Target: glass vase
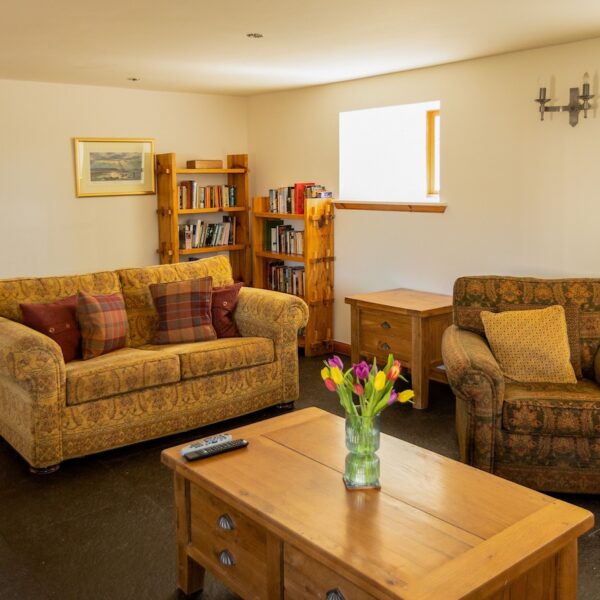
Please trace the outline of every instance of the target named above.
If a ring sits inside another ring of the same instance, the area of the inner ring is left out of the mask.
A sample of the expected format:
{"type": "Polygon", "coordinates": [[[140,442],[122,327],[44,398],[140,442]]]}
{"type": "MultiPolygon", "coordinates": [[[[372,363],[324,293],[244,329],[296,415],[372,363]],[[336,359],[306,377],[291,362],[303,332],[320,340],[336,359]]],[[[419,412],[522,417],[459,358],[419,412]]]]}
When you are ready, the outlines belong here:
{"type": "Polygon", "coordinates": [[[380,415],[372,416],[360,416],[346,414],[345,427],[345,436],[346,446],[349,452],[346,457],[345,463],[344,482],[347,489],[377,489],[381,488],[379,479],[380,473],[380,462],[376,452],[379,448],[380,442],[380,415]]]}

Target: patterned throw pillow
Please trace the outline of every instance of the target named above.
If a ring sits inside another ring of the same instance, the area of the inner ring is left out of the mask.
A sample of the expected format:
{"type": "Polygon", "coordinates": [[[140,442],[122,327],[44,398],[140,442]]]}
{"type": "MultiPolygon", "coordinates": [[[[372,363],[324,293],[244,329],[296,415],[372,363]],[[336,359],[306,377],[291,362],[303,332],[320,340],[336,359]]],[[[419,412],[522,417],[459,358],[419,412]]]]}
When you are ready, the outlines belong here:
{"type": "Polygon", "coordinates": [[[93,296],[84,292],[80,292],[78,297],[77,312],[77,317],[81,331],[82,341],[82,358],[85,360],[105,354],[125,346],[129,329],[127,315],[123,298],[121,294],[113,294],[93,296]]]}
{"type": "Polygon", "coordinates": [[[240,289],[244,284],[240,282],[235,284],[214,288],[212,291],[212,323],[218,338],[222,338],[239,337],[240,335],[233,317],[233,313],[237,304],[240,289]]]}
{"type": "Polygon", "coordinates": [[[216,333],[212,325],[211,308],[212,276],[203,278],[165,283],[150,284],[150,290],[159,318],[158,326],[152,342],[158,344],[185,343],[217,339],[216,333]]]}
{"type": "Polygon", "coordinates": [[[62,351],[65,363],[69,362],[80,356],[81,332],[76,318],[77,296],[73,295],[50,303],[26,303],[20,304],[24,325],[44,334],[57,342],[62,351]]]}
{"type": "Polygon", "coordinates": [[[511,380],[520,382],[576,383],[577,381],[570,359],[569,342],[564,308],[560,305],[554,305],[547,308],[497,313],[482,311],[481,316],[486,336],[492,351],[505,377],[511,380]]]}

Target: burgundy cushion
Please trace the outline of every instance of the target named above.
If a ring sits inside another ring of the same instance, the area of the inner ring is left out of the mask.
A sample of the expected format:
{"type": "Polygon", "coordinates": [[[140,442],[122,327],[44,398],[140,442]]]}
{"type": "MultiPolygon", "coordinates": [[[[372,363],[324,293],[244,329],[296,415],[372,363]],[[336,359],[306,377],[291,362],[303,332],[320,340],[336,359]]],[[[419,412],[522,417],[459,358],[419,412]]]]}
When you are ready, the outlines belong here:
{"type": "Polygon", "coordinates": [[[26,303],[20,304],[23,317],[23,323],[27,326],[46,335],[58,343],[62,351],[65,363],[80,357],[81,332],[76,319],[77,296],[72,296],[48,303],[26,303]]]}
{"type": "Polygon", "coordinates": [[[119,293],[93,296],[83,292],[79,293],[77,307],[77,317],[81,331],[83,360],[85,360],[99,356],[120,348],[125,347],[129,329],[123,296],[119,293]]]}
{"type": "Polygon", "coordinates": [[[149,288],[159,317],[159,323],[154,337],[152,341],[156,344],[184,343],[212,340],[216,338],[216,334],[212,325],[211,308],[212,276],[197,279],[165,283],[151,284],[149,288]]]}
{"type": "Polygon", "coordinates": [[[240,282],[235,284],[218,287],[213,289],[212,294],[212,323],[218,338],[240,337],[240,335],[233,317],[233,313],[237,304],[240,289],[244,284],[240,282]]]}

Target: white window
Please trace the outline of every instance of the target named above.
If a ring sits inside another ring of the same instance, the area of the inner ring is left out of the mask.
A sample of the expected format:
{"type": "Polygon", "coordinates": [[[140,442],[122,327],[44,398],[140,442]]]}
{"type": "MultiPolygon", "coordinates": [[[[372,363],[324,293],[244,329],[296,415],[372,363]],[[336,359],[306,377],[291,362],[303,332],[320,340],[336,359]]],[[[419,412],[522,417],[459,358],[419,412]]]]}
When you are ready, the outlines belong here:
{"type": "Polygon", "coordinates": [[[388,202],[414,203],[419,202],[435,202],[439,201],[440,175],[439,145],[440,101],[383,107],[344,112],[339,115],[340,200],[383,203],[388,202]]]}

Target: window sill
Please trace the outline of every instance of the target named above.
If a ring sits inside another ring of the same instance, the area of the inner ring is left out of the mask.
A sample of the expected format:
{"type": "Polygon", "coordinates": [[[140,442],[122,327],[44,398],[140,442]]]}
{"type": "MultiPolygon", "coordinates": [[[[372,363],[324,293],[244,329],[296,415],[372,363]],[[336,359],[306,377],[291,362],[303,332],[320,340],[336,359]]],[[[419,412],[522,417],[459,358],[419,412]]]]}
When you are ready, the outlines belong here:
{"type": "Polygon", "coordinates": [[[447,205],[439,202],[431,203],[411,203],[387,202],[344,201],[338,200],[333,203],[336,209],[357,210],[380,211],[415,212],[434,213],[442,213],[446,211],[447,205]]]}

